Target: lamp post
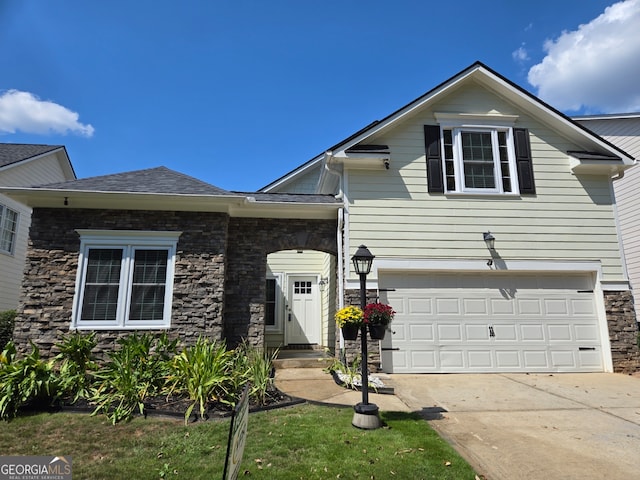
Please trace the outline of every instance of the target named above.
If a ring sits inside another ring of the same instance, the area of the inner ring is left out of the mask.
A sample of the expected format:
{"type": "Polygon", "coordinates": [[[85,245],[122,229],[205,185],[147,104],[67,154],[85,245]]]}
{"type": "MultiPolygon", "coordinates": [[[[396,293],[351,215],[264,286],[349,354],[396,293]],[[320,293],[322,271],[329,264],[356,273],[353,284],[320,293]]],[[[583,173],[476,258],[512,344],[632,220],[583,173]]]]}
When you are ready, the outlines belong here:
{"type": "MultiPolygon", "coordinates": [[[[355,405],[354,409],[355,413],[352,421],[352,425],[358,428],[367,429],[375,429],[381,426],[378,409],[377,405],[369,403],[368,394],[368,364],[367,325],[363,323],[361,327],[361,347],[362,359],[361,364],[362,398],[362,402],[355,405]]],[[[360,282],[360,297],[361,309],[364,311],[366,304],[366,277],[370,273],[374,255],[363,245],[360,246],[352,258],[355,271],[359,276],[360,282]]]]}

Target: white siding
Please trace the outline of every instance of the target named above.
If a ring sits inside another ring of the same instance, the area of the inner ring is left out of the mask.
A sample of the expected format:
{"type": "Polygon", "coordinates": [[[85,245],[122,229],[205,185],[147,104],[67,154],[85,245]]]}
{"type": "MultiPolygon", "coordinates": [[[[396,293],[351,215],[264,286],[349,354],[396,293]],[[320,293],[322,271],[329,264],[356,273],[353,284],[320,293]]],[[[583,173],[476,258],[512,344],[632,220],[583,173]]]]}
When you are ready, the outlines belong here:
{"type": "Polygon", "coordinates": [[[566,151],[581,149],[495,95],[476,85],[455,92],[428,111],[423,111],[376,138],[369,139],[368,143],[389,145],[391,152],[391,170],[348,171],[345,188],[348,202],[350,254],[361,243],[365,243],[376,256],[388,258],[463,259],[486,259],[488,254],[481,233],[490,230],[496,238],[496,251],[503,259],[602,261],[603,280],[620,281],[624,279],[616,227],[610,182],[607,177],[576,176],[571,172],[566,151]],[[423,124],[436,124],[433,112],[497,113],[520,115],[515,126],[529,128],[537,194],[517,196],[451,195],[427,194],[423,124]]]}
{"type": "MultiPolygon", "coordinates": [[[[14,255],[0,254],[0,311],[17,308],[25,261],[28,236],[31,220],[31,209],[0,194],[0,202],[10,208],[19,212],[19,222],[14,255]]],[[[31,186],[59,182],[67,180],[56,156],[50,155],[31,161],[24,162],[0,171],[0,186],[31,186]]]]}
{"type": "MultiPolygon", "coordinates": [[[[626,172],[623,178],[614,182],[614,187],[621,233],[628,273],[634,293],[635,304],[640,307],[640,217],[637,210],[640,186],[640,167],[634,166],[626,172]]],[[[635,158],[640,158],[640,115],[636,115],[629,118],[602,118],[590,120],[583,119],[577,121],[625,151],[635,158]]]]}

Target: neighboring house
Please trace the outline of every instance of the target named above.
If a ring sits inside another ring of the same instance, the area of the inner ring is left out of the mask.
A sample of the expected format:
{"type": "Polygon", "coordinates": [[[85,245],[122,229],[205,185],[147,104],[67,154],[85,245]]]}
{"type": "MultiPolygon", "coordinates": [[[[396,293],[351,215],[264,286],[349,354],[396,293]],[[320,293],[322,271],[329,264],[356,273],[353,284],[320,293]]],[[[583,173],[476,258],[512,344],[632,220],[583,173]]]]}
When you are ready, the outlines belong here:
{"type": "Polygon", "coordinates": [[[257,345],[356,349],[356,342],[344,343],[336,331],[332,313],[343,304],[359,304],[359,283],[349,259],[362,243],[376,256],[367,283],[369,298],[391,304],[397,312],[391,331],[380,344],[371,344],[369,362],[387,372],[553,372],[634,371],[638,366],[637,328],[616,226],[612,179],[633,165],[633,156],[594,134],[481,63],[476,63],[380,121],[373,123],[255,193],[228,192],[162,167],[30,188],[2,188],[1,192],[34,207],[31,241],[15,338],[23,349],[32,338],[46,355],[51,354],[56,333],[71,329],[99,331],[100,348],[112,348],[116,339],[136,329],[165,330],[189,343],[199,335],[225,339],[233,345],[245,338],[257,345]],[[495,237],[495,249],[488,249],[483,238],[488,231],[495,237]]]}
{"type": "MultiPolygon", "coordinates": [[[[65,148],[61,146],[18,144],[0,144],[0,186],[26,186],[71,180],[76,178],[65,148]]],[[[24,205],[0,193],[0,311],[18,308],[20,290],[25,263],[28,235],[31,219],[31,209],[24,205]]]]}
{"type": "MultiPolygon", "coordinates": [[[[640,306],[640,215],[638,215],[638,207],[640,184],[640,168],[635,167],[624,173],[622,177],[613,182],[618,214],[620,231],[623,244],[628,274],[634,294],[635,304],[640,306]]],[[[640,113],[595,115],[588,116],[574,117],[574,120],[627,152],[636,159],[640,159],[640,113]]]]}

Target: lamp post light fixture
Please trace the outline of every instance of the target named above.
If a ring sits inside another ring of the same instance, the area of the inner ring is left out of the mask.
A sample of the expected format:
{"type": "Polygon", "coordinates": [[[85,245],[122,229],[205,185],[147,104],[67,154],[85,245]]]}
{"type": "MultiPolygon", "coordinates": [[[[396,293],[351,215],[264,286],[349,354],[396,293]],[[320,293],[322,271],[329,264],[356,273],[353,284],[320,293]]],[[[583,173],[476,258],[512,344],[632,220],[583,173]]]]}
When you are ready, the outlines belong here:
{"type": "MultiPolygon", "coordinates": [[[[379,411],[377,405],[369,403],[368,394],[368,362],[367,339],[367,326],[363,323],[361,327],[361,346],[362,360],[361,362],[362,402],[355,405],[352,425],[358,428],[370,430],[380,428],[382,424],[379,415],[379,411]]],[[[352,258],[355,271],[359,276],[360,282],[360,299],[361,309],[364,311],[366,304],[366,277],[370,273],[374,257],[364,244],[360,246],[352,258]]]]}

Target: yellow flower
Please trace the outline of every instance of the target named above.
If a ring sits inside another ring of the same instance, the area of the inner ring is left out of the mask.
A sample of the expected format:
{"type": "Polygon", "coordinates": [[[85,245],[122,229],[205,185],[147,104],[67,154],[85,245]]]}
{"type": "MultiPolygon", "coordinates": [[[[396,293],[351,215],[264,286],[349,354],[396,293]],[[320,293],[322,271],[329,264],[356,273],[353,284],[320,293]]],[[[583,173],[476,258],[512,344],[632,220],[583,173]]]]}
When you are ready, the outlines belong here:
{"type": "Polygon", "coordinates": [[[360,308],[353,306],[348,306],[339,310],[335,315],[335,319],[339,327],[343,327],[345,324],[360,325],[362,324],[364,315],[362,310],[360,308]]]}

